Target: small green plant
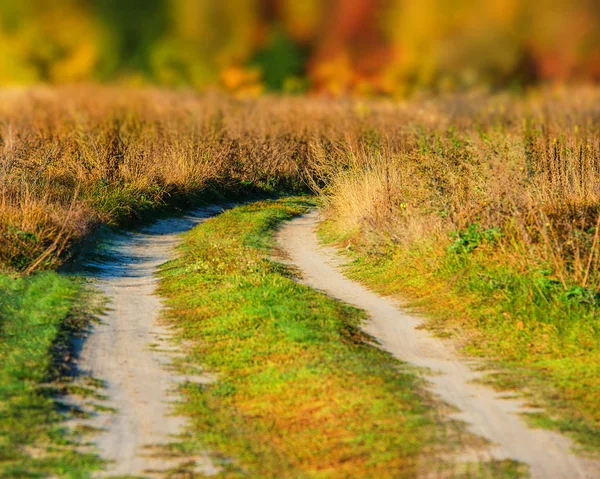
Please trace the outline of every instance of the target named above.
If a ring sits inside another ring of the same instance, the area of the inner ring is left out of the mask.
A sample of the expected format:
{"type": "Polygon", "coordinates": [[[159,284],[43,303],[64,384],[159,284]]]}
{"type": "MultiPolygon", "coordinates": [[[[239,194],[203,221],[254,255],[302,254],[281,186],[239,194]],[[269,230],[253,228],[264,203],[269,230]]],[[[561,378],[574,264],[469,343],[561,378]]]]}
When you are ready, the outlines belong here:
{"type": "Polygon", "coordinates": [[[101,461],[95,455],[77,452],[74,435],[65,431],[62,425],[64,415],[60,413],[54,400],[57,388],[52,383],[53,376],[60,374],[55,367],[63,358],[56,356],[62,351],[68,350],[69,335],[84,323],[78,316],[76,305],[81,299],[81,290],[75,282],[51,272],[47,272],[24,278],[16,278],[0,275],[0,478],[35,477],[57,477],[74,479],[90,477],[92,471],[98,469],[101,461]]]}
{"type": "Polygon", "coordinates": [[[478,223],[473,223],[464,230],[453,232],[449,235],[455,240],[449,247],[448,250],[450,253],[461,254],[469,254],[484,242],[491,244],[495,244],[502,236],[501,230],[497,228],[482,229],[478,223]]]}
{"type": "Polygon", "coordinates": [[[590,288],[586,288],[582,286],[572,286],[562,293],[562,297],[565,301],[588,305],[592,307],[600,307],[600,292],[590,288]]]}

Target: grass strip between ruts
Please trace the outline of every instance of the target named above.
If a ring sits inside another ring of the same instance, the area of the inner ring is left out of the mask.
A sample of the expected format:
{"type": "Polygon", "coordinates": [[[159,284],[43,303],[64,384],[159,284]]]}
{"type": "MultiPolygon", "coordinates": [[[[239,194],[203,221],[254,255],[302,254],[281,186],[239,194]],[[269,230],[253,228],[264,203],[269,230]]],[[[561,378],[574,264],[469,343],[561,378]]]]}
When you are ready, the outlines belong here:
{"type": "Polygon", "coordinates": [[[169,298],[168,320],[177,328],[179,338],[191,346],[187,362],[202,365],[218,374],[218,381],[208,385],[186,382],[181,410],[192,419],[191,433],[183,446],[192,449],[204,446],[223,453],[224,475],[260,477],[412,477],[416,472],[418,456],[431,440],[434,426],[431,408],[425,406],[419,394],[421,383],[412,372],[399,370],[399,363],[388,354],[366,343],[368,339],[359,328],[363,313],[293,281],[286,267],[267,258],[275,229],[280,223],[306,211],[312,204],[301,197],[260,202],[228,211],[185,234],[180,257],[162,268],[161,292],[169,298]]]}

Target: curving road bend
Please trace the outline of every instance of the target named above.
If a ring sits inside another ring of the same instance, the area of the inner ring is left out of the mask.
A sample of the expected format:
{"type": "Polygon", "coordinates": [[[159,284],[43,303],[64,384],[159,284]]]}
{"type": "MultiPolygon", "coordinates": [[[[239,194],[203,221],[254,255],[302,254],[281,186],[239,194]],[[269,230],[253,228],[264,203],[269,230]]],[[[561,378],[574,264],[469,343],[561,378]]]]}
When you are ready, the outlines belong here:
{"type": "Polygon", "coordinates": [[[416,366],[426,368],[433,373],[426,376],[431,391],[446,403],[455,407],[460,411],[450,416],[465,422],[471,432],[492,443],[478,460],[501,459],[512,459],[527,464],[532,477],[538,479],[591,479],[600,477],[600,462],[580,457],[572,452],[573,444],[571,440],[557,433],[543,429],[533,429],[528,427],[520,413],[531,412],[520,399],[506,398],[491,388],[472,382],[482,376],[454,351],[449,342],[438,339],[421,329],[422,320],[404,313],[394,302],[371,291],[362,285],[345,277],[342,272],[343,263],[336,249],[320,246],[316,233],[319,218],[316,211],[288,222],[279,232],[277,238],[279,244],[302,274],[302,281],[336,298],[366,311],[371,319],[364,325],[365,331],[378,340],[381,346],[399,359],[416,366]]]}

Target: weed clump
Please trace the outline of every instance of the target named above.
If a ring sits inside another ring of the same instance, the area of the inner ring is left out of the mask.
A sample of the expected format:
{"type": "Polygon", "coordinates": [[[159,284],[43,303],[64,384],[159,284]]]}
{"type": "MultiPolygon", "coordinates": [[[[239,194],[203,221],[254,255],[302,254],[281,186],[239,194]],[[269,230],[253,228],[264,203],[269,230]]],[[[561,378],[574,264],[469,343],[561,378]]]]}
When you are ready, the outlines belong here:
{"type": "Polygon", "coordinates": [[[491,228],[482,230],[478,222],[470,225],[464,230],[453,232],[451,232],[450,237],[454,239],[453,243],[449,246],[448,250],[450,253],[463,254],[471,252],[484,242],[491,244],[495,244],[501,236],[500,228],[491,228]]]}

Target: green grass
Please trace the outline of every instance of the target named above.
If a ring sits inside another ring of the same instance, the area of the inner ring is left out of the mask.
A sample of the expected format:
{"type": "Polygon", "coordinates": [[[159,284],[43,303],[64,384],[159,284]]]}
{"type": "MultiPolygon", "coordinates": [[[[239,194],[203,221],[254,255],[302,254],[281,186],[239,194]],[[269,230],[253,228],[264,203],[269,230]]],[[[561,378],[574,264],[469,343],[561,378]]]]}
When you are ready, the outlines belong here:
{"type": "Polygon", "coordinates": [[[336,241],[349,246],[348,250],[354,259],[347,272],[352,277],[385,294],[398,294],[413,301],[412,306],[428,314],[428,325],[436,334],[453,337],[470,355],[491,359],[493,369],[501,368],[504,372],[489,376],[487,381],[500,389],[513,390],[525,397],[529,403],[543,407],[547,412],[530,417],[533,425],[556,429],[571,436],[589,451],[600,451],[600,322],[598,316],[597,294],[577,288],[566,289],[549,275],[550,267],[542,264],[526,268],[515,263],[499,242],[499,231],[479,231],[474,227],[454,235],[449,246],[431,243],[401,247],[388,245],[374,249],[372,244],[366,244],[359,236],[338,231],[330,222],[321,228],[325,241],[336,241]]]}
{"type": "MultiPolygon", "coordinates": [[[[306,211],[312,204],[304,199],[293,198],[258,203],[233,209],[201,225],[185,235],[180,257],[162,268],[161,292],[168,298],[168,321],[177,328],[179,339],[190,348],[185,364],[200,365],[217,374],[217,381],[207,386],[189,382],[182,389],[184,400],[179,410],[192,420],[188,433],[178,448],[189,452],[210,450],[214,461],[223,467],[222,477],[258,477],[271,478],[294,477],[413,477],[427,469],[443,468],[436,454],[442,442],[452,443],[456,426],[443,421],[425,393],[415,372],[383,351],[367,343],[370,339],[358,328],[365,314],[294,281],[286,267],[269,259],[273,232],[280,223],[306,211]]],[[[523,470],[514,464],[495,463],[490,467],[476,466],[477,473],[464,473],[459,477],[517,477],[523,470]]]]}
{"type": "Polygon", "coordinates": [[[64,415],[58,411],[54,396],[56,391],[48,381],[61,372],[56,370],[56,364],[68,348],[67,342],[71,333],[81,327],[82,316],[76,311],[76,303],[80,300],[81,290],[76,283],[55,273],[42,273],[31,277],[15,278],[0,275],[0,478],[20,478],[52,477],[77,478],[88,477],[88,472],[99,468],[99,460],[93,456],[76,452],[74,441],[61,425],[64,415]]]}

